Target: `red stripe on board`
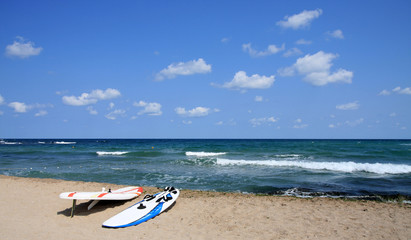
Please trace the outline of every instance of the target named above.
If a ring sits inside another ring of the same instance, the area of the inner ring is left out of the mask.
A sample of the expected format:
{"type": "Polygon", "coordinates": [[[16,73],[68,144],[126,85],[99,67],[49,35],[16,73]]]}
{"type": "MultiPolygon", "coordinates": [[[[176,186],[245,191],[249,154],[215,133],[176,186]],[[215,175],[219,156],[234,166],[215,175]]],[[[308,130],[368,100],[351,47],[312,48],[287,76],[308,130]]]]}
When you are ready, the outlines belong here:
{"type": "Polygon", "coordinates": [[[98,198],[100,198],[108,194],[109,193],[103,193],[99,195],[98,194],[98,198]]]}
{"type": "Polygon", "coordinates": [[[76,195],[76,192],[75,192],[73,192],[69,194],[68,197],[73,197],[75,193],[76,195]]]}
{"type": "Polygon", "coordinates": [[[143,190],[141,187],[136,187],[138,188],[135,188],[128,190],[120,192],[115,192],[120,194],[129,192],[133,191],[138,190],[136,194],[141,194],[143,190]]]}

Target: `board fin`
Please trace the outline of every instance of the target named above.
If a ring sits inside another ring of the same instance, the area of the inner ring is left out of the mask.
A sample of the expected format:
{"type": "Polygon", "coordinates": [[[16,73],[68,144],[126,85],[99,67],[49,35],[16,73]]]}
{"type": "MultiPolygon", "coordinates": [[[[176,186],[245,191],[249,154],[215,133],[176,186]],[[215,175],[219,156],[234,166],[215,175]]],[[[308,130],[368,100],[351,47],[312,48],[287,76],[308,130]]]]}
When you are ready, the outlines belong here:
{"type": "Polygon", "coordinates": [[[74,199],[73,198],[73,202],[71,214],[71,219],[74,215],[74,212],[76,204],[76,201],[78,200],[74,199]]]}
{"type": "Polygon", "coordinates": [[[100,200],[93,200],[89,206],[88,205],[88,210],[89,210],[95,206],[100,200]]]}

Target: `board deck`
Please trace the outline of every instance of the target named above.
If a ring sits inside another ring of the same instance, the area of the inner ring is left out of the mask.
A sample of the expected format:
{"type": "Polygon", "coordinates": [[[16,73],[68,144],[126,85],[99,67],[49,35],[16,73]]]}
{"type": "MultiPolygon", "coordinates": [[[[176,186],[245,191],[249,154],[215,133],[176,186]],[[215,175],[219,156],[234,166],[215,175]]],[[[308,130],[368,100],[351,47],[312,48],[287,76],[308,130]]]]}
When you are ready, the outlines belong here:
{"type": "Polygon", "coordinates": [[[60,198],[64,199],[89,200],[127,200],[132,199],[139,196],[143,191],[144,190],[140,187],[130,186],[131,187],[127,187],[112,191],[90,192],[65,192],[60,194],[60,198]]]}
{"type": "Polygon", "coordinates": [[[173,205],[180,194],[179,190],[172,187],[168,187],[162,192],[160,192],[154,195],[146,195],[144,199],[128,208],[104,222],[102,226],[109,228],[120,228],[137,225],[150,219],[155,217],[163,212],[173,205]]]}
{"type": "Polygon", "coordinates": [[[93,200],[93,202],[89,205],[88,210],[89,210],[94,206],[101,200],[129,200],[139,196],[143,191],[142,187],[131,186],[123,188],[112,191],[110,189],[106,192],[104,188],[101,192],[65,192],[60,194],[59,197],[63,199],[69,199],[73,200],[72,210],[71,213],[71,217],[73,217],[77,199],[78,200],[93,200]]]}

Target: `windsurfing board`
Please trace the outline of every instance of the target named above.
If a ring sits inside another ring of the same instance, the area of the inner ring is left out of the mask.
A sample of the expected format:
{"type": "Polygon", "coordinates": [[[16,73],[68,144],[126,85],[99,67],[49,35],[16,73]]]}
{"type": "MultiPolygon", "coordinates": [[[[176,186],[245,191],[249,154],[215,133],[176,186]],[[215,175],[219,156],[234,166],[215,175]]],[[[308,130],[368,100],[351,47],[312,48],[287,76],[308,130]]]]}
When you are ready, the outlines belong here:
{"type": "Polygon", "coordinates": [[[73,199],[73,205],[72,210],[71,217],[73,217],[74,210],[76,202],[76,200],[95,200],[89,205],[88,210],[90,210],[96,204],[101,200],[129,200],[139,196],[143,191],[142,187],[131,186],[111,191],[111,188],[107,191],[103,188],[101,192],[65,192],[60,194],[59,197],[63,199],[73,199]]]}
{"type": "Polygon", "coordinates": [[[180,191],[173,187],[166,187],[163,192],[160,192],[154,195],[146,195],[143,200],[135,204],[109,219],[102,224],[103,227],[112,228],[122,228],[137,225],[157,216],[166,210],[174,204],[180,193],[180,191]]]}

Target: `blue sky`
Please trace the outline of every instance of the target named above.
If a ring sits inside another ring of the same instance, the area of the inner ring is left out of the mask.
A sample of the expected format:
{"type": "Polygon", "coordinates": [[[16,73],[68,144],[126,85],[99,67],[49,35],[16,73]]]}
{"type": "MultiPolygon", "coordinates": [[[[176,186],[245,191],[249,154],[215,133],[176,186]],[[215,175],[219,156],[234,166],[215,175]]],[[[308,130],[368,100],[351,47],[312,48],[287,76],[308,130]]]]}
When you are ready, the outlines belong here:
{"type": "Polygon", "coordinates": [[[411,138],[411,3],[407,1],[154,1],[16,1],[0,2],[0,138],[411,138]]]}

